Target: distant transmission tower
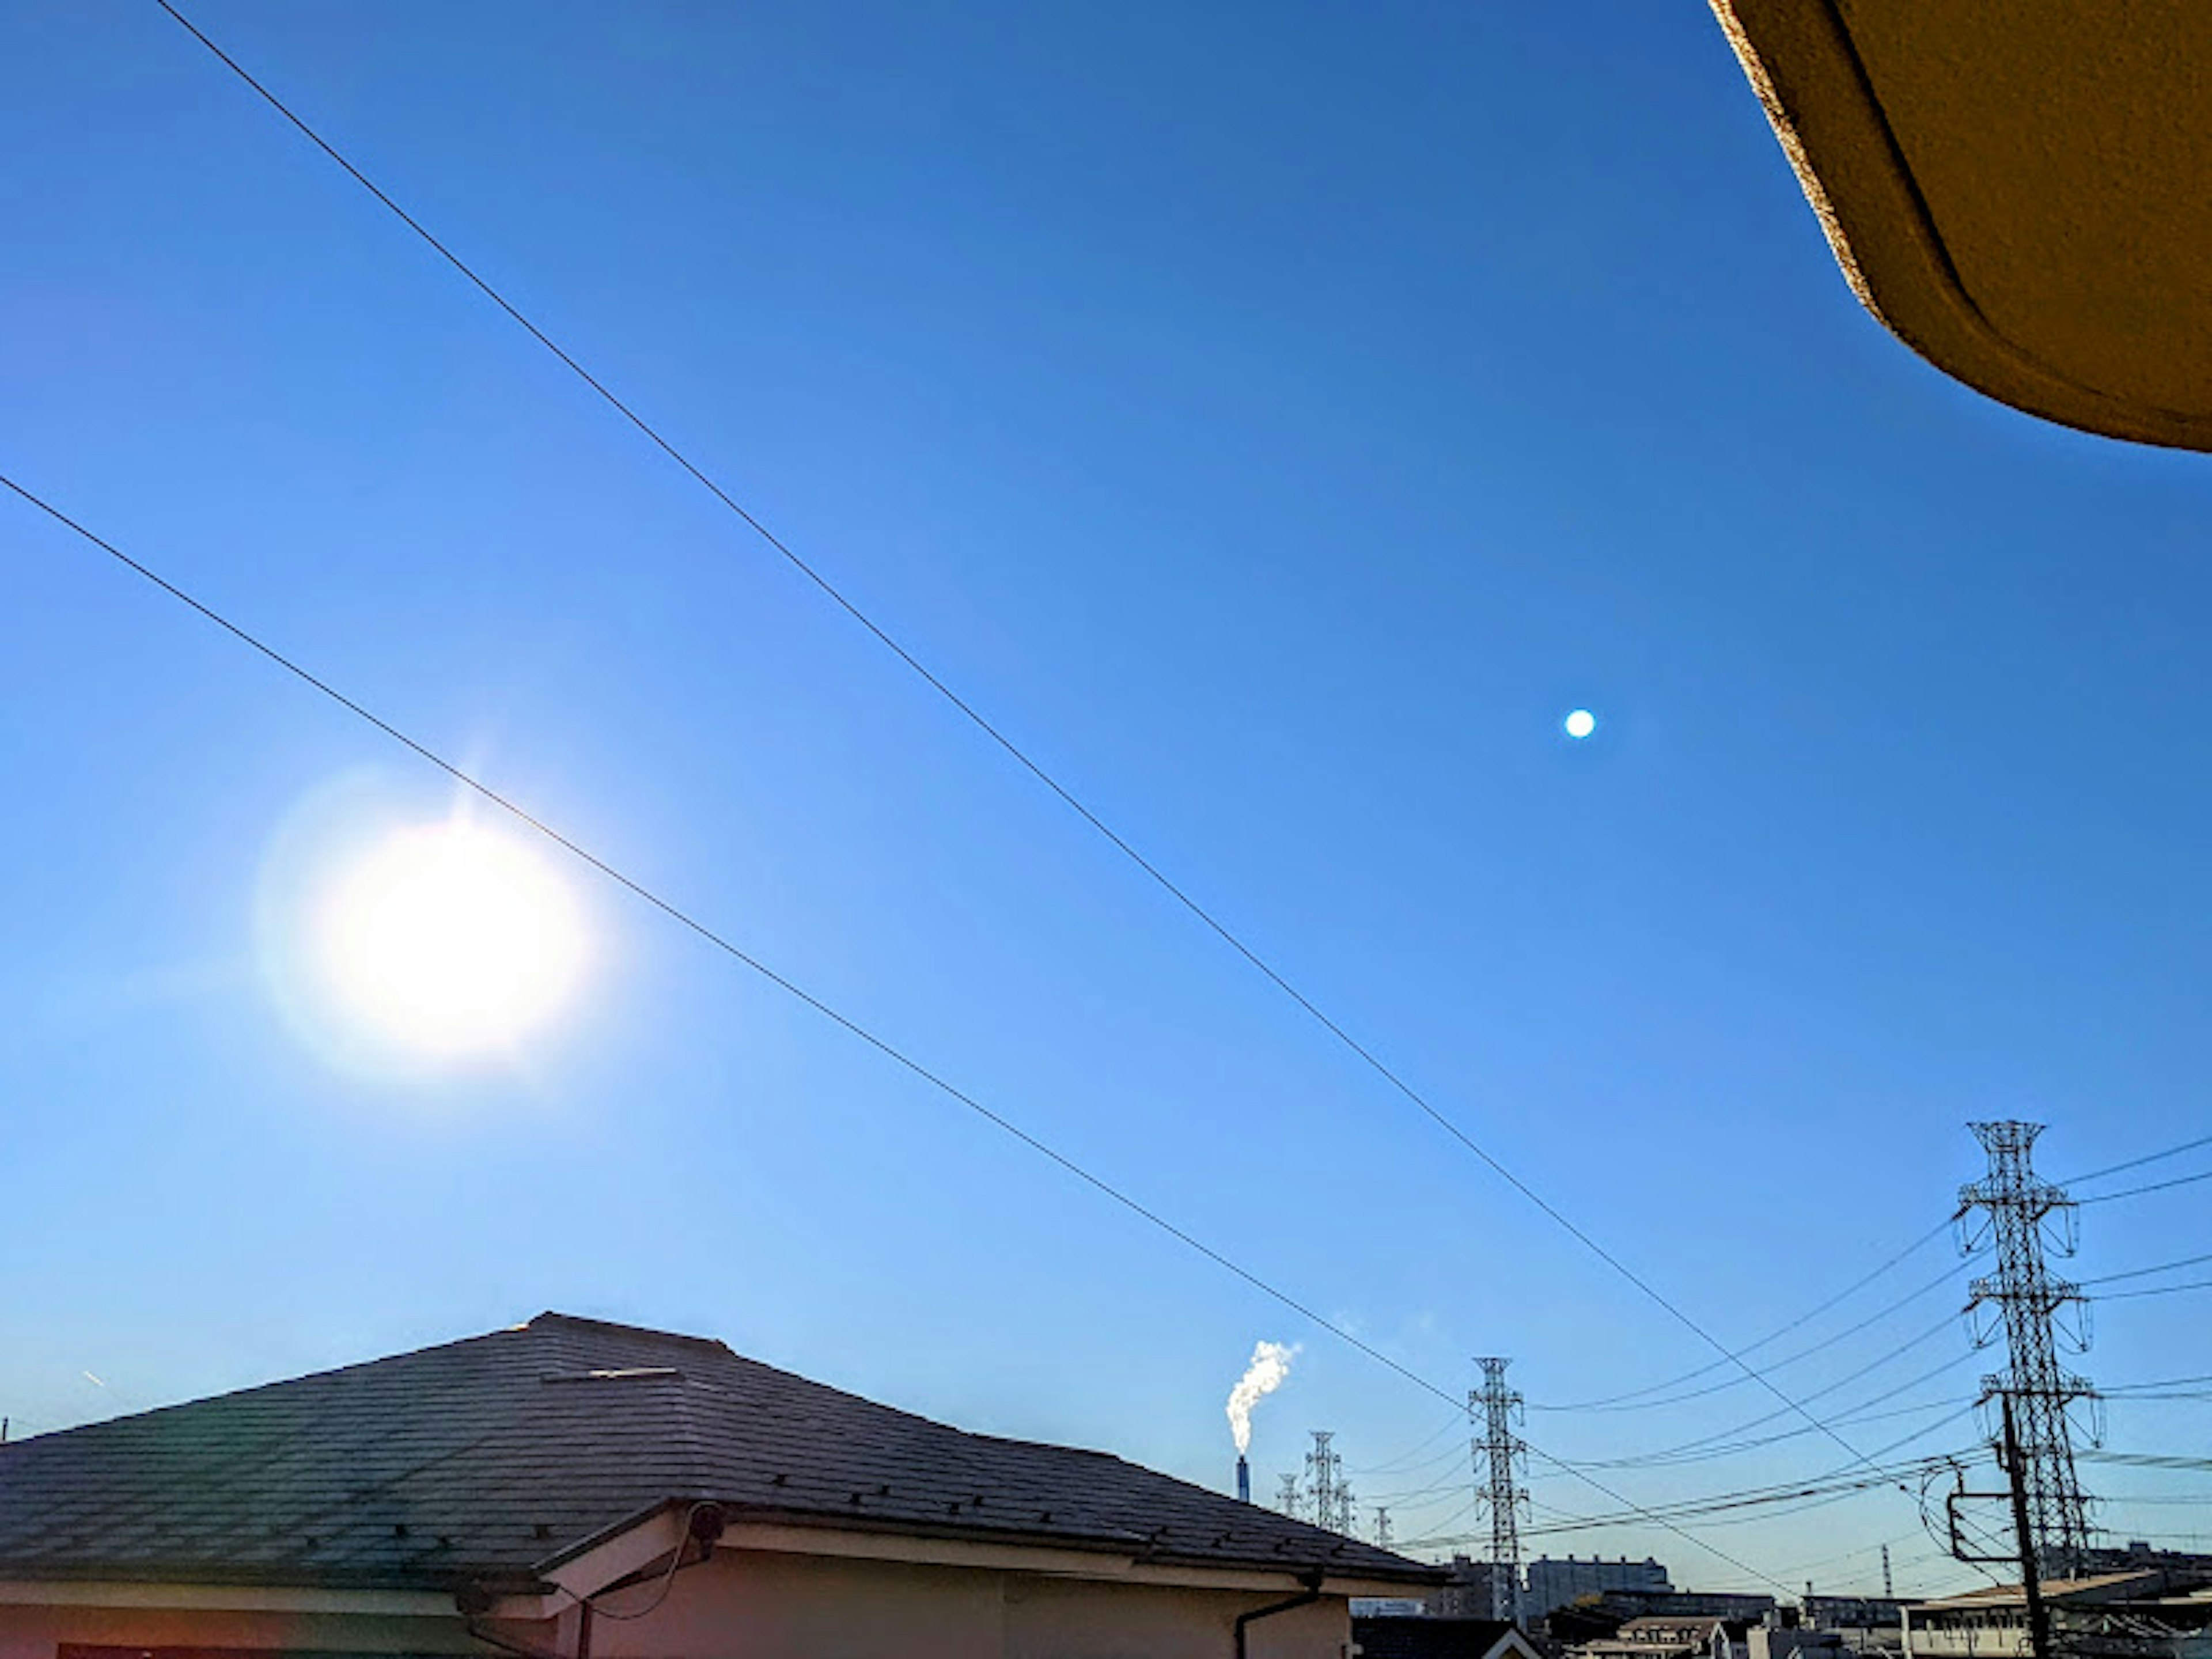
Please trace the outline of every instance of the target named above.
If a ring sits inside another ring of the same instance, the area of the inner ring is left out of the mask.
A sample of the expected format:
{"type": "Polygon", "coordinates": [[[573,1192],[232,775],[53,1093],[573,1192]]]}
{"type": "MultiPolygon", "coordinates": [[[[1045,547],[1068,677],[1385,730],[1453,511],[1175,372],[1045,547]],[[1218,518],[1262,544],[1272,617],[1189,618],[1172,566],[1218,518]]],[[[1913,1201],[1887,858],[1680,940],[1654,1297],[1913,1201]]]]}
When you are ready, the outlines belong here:
{"type": "Polygon", "coordinates": [[[1389,1514],[1387,1507],[1376,1506],[1374,1511],[1374,1540],[1378,1547],[1387,1550],[1391,1547],[1392,1540],[1389,1514]]]}
{"type": "Polygon", "coordinates": [[[1282,1474],[1277,1503],[1280,1512],[1294,1519],[1303,1519],[1304,1513],[1304,1494],[1301,1489],[1301,1477],[1295,1472],[1282,1474]]]}
{"type": "MultiPolygon", "coordinates": [[[[2047,1273],[2045,1247],[2066,1255],[2074,1250],[2074,1206],[2062,1188],[2036,1178],[2031,1165],[2032,1147],[2043,1125],[2009,1121],[1973,1123],[1970,1127],[1990,1158],[1987,1176],[1960,1189],[1960,1212],[1985,1211],[1996,1249],[1996,1272],[1972,1282],[1968,1308],[1995,1304],[2008,1349],[2008,1369],[1983,1379],[1982,1402],[2008,1398],[2016,1427],[2018,1455],[2008,1474],[2022,1494],[2033,1555],[2042,1576],[2079,1576],[2090,1543],[2086,1501],[2076,1476],[2068,1411],[2074,1402],[2094,1397],[2089,1383],[2059,1365],[2055,1327],[2058,1312],[2083,1303],[2080,1286],[2047,1273]]],[[[2086,1324],[2077,1325],[2071,1345],[2077,1352],[2088,1343],[2086,1324]]],[[[1976,1332],[1978,1346],[1994,1339],[1993,1328],[1976,1332]]],[[[1980,1240],[1970,1235],[1966,1245],[1976,1249],[1980,1240]]]]}
{"type": "Polygon", "coordinates": [[[1342,1478],[1342,1457],[1332,1449],[1333,1431],[1312,1431],[1314,1449],[1306,1457],[1307,1482],[1311,1491],[1312,1518],[1317,1525],[1343,1533],[1350,1532],[1349,1493],[1342,1478]]]}
{"type": "Polygon", "coordinates": [[[1478,1502],[1488,1509],[1492,1532],[1490,1586],[1492,1619],[1517,1624],[1519,1618],[1519,1510],[1526,1500],[1516,1482],[1516,1466],[1525,1460],[1525,1445],[1513,1431],[1523,1398],[1507,1386],[1505,1374],[1509,1361],[1502,1357],[1479,1358],[1485,1379],[1480,1391],[1469,1394],[1470,1414],[1479,1412],[1483,1432],[1474,1446],[1487,1474],[1486,1485],[1477,1491],[1478,1502]]]}
{"type": "Polygon", "coordinates": [[[1888,1544],[1885,1543],[1881,1547],[1881,1556],[1882,1593],[1885,1601],[1893,1599],[1893,1591],[1890,1552],[1888,1544]]]}

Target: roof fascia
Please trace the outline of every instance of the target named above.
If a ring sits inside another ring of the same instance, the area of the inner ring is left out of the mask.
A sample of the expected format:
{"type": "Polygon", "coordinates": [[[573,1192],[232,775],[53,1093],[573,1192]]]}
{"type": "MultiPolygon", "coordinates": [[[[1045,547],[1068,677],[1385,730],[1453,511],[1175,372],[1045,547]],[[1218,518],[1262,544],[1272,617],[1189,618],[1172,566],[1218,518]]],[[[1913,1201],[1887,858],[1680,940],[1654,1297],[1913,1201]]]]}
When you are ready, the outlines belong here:
{"type": "MultiPolygon", "coordinates": [[[[716,1556],[775,1553],[974,1569],[1164,1587],[1273,1592],[1301,1586],[1303,1568],[1164,1564],[1140,1561],[1134,1552],[1067,1547],[1055,1545],[950,1538],[928,1534],[737,1519],[727,1525],[716,1544],[716,1556]]],[[[540,1577],[557,1588],[550,1594],[501,1596],[489,1612],[495,1619],[541,1620],[556,1616],[570,1601],[602,1593],[608,1586],[666,1557],[684,1536],[682,1506],[671,1504],[654,1510],[556,1567],[539,1567],[540,1577]]],[[[1408,1586],[1398,1580],[1333,1575],[1324,1579],[1323,1594],[1345,1597],[1401,1595],[1408,1586]]]]}

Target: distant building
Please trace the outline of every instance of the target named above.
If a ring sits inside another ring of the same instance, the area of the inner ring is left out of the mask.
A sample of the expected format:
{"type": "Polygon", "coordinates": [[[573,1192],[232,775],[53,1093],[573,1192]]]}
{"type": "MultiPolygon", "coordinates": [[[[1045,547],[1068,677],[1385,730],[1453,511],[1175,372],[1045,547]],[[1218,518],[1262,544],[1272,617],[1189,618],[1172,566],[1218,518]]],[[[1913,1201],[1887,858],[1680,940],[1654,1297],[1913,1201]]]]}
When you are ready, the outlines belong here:
{"type": "Polygon", "coordinates": [[[1869,1656],[1875,1659],[1902,1653],[1902,1611],[1906,1603],[1901,1599],[1869,1596],[1814,1595],[1805,1598],[1801,1609],[1801,1623],[1812,1630],[1833,1635],[1840,1647],[1852,1656],[1869,1656]]]}
{"type": "Polygon", "coordinates": [[[1847,1659],[1850,1651],[1839,1631],[1796,1626],[1760,1625],[1749,1628],[1747,1641],[1748,1659],[1847,1659]]]}
{"type": "Polygon", "coordinates": [[[1692,1616],[1748,1623],[1774,1622],[1778,1603],[1771,1595],[1674,1589],[1648,1590],[1628,1589],[1608,1592],[1601,1599],[1602,1605],[1627,1617],[1692,1616]]]}
{"type": "MultiPolygon", "coordinates": [[[[1463,1554],[1455,1554],[1449,1569],[1449,1577],[1445,1585],[1430,1595],[1426,1602],[1429,1613],[1441,1618],[1491,1620],[1497,1603],[1492,1599],[1493,1576],[1500,1571],[1491,1562],[1474,1559],[1463,1554]]],[[[1507,1606],[1521,1606],[1522,1621],[1535,1616],[1516,1583],[1508,1584],[1507,1606]]]]}
{"type": "Polygon", "coordinates": [[[1524,1618],[1537,1619],[1583,1597],[1624,1590],[1668,1592],[1672,1588],[1666,1567],[1652,1559],[1633,1563],[1624,1557],[1613,1562],[1594,1558],[1583,1561],[1571,1555],[1563,1560],[1543,1556],[1528,1563],[1522,1606],[1524,1618]]]}
{"type": "Polygon", "coordinates": [[[1586,1640],[1571,1650],[1577,1659],[1746,1659],[1744,1645],[1749,1628],[1741,1622],[1710,1617],[1671,1614],[1630,1618],[1612,1636],[1586,1640]]]}
{"type": "Polygon", "coordinates": [[[1802,1623],[1815,1630],[1840,1632],[1899,1626],[1905,1601],[1899,1598],[1868,1596],[1815,1595],[1805,1598],[1802,1603],[1802,1623]]]}
{"type": "MultiPolygon", "coordinates": [[[[2045,1581],[2041,1587],[2057,1650],[2075,1653],[2124,1653],[2148,1659],[2212,1659],[2212,1572],[2155,1569],[2105,1573],[2076,1579],[2045,1581]]],[[[2015,1583],[1910,1605],[1904,1611],[1904,1651],[1908,1659],[2029,1659],[2031,1646],[2024,1594],[2015,1583]]]]}

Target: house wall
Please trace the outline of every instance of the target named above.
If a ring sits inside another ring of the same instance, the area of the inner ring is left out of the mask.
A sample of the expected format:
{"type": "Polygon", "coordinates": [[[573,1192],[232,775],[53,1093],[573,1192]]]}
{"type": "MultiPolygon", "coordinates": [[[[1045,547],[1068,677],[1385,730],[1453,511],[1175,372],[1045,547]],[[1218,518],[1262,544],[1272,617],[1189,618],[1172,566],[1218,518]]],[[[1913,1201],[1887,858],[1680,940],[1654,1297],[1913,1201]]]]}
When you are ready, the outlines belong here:
{"type": "Polygon", "coordinates": [[[481,1654],[461,1619],[228,1612],[82,1607],[35,1607],[0,1604],[0,1659],[53,1659],[61,1644],[136,1648],[255,1649],[401,1654],[481,1654]]]}
{"type": "MultiPolygon", "coordinates": [[[[1176,1588],[988,1569],[748,1552],[721,1554],[676,1577],[665,1599],[636,1620],[594,1615],[591,1659],[1230,1659],[1236,1615],[1286,1599],[1289,1592],[1176,1588]]],[[[461,1619],[0,1606],[0,1659],[54,1659],[60,1643],[137,1649],[252,1650],[375,1654],[493,1654],[473,1641],[461,1619]]],[[[1337,1596],[1253,1625],[1249,1659],[1342,1659],[1351,1643],[1348,1601],[1337,1596]]],[[[574,1656],[580,1620],[573,1607],[552,1620],[501,1623],[501,1638],[549,1656],[574,1656]]],[[[618,1613],[650,1605],[655,1589],[644,1584],[605,1600],[604,1608],[618,1613]]]]}
{"type": "MultiPolygon", "coordinates": [[[[1237,1613],[1286,1599],[1285,1594],[1182,1589],[1014,1572],[749,1552],[726,1555],[678,1576],[665,1602],[648,1619],[632,1623],[594,1619],[592,1659],[869,1659],[894,1651],[905,1659],[1224,1659],[1233,1652],[1233,1625],[1237,1613]]],[[[1348,1602],[1333,1598],[1252,1626],[1250,1659],[1340,1659],[1350,1640],[1348,1602]]],[[[558,1651],[573,1654],[574,1617],[560,1620],[558,1651]]],[[[643,1600],[649,1591],[626,1592],[625,1601],[643,1600]]]]}

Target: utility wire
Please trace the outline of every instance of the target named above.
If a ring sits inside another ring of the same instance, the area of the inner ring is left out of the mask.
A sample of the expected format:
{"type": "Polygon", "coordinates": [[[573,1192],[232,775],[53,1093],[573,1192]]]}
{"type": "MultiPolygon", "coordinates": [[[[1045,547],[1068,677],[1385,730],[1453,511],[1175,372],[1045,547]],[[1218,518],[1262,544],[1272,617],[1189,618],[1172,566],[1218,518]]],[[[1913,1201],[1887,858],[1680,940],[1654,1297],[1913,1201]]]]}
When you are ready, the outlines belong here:
{"type": "Polygon", "coordinates": [[[2105,1274],[2080,1280],[2083,1286],[2092,1285],[2148,1276],[2212,1261],[2212,1253],[2205,1253],[2160,1264],[2105,1274]]]}
{"type": "MultiPolygon", "coordinates": [[[[1475,1140],[1370,1048],[1360,1042],[1246,942],[1136,848],[763,522],[411,215],[306,121],[182,14],[170,0],[155,3],[247,87],[618,414],[1045,788],[1372,1071],[1546,1216],[1729,1364],[1736,1364],[1791,1410],[1802,1410],[1797,1403],[1475,1140]]],[[[1847,1452],[1858,1455],[1849,1443],[1808,1413],[1807,1418],[1847,1452]]]]}
{"type": "MultiPolygon", "coordinates": [[[[1741,1355],[1755,1352],[1806,1324],[1897,1267],[1931,1243],[1948,1235],[1953,1224],[1948,1219],[1911,1242],[1884,1262],[1808,1311],[1738,1351],[1741,1355]]],[[[1559,1413],[1604,1409],[1652,1394],[1665,1392],[1727,1366],[1728,1360],[1715,1360],[1677,1376],[1623,1393],[1591,1401],[1545,1404],[1529,1402],[1527,1410],[1559,1413]]]]}
{"type": "Polygon", "coordinates": [[[2163,1150],[2134,1158],[2085,1173],[2067,1177],[2057,1184],[2069,1188],[2179,1155],[2204,1146],[2212,1146],[2212,1135],[2205,1135],[2163,1150]]]}
{"type": "MultiPolygon", "coordinates": [[[[1607,1469],[1671,1468],[1731,1458],[1808,1435],[1813,1431],[1801,1425],[1764,1436],[1714,1444],[1702,1449],[1632,1455],[1617,1458],[1583,1460],[1587,1467],[1607,1469]]],[[[1960,1406],[1960,1402],[1955,1396],[1877,1412],[1871,1407],[1951,1371],[1976,1356],[1971,1352],[1954,1357],[1831,1419],[1841,1425],[1850,1425],[1889,1420],[1960,1406]]]]}
{"type": "Polygon", "coordinates": [[[2212,1383],[2212,1375],[2198,1375],[2130,1384],[2104,1385],[2098,1389],[2099,1395],[2121,1395],[2149,1389],[2160,1389],[2184,1387],[2188,1385],[2212,1383]]]}
{"type": "Polygon", "coordinates": [[[2188,1185],[2212,1179],[2212,1169],[2190,1175],[2084,1198],[2075,1201],[2081,1205],[2097,1204],[2121,1200],[2188,1185]]]}
{"type": "MultiPolygon", "coordinates": [[[[1698,1451],[1761,1427],[1790,1413],[1778,1409],[1723,1430],[1656,1451],[1620,1460],[1591,1462],[1593,1467],[1627,1467],[1678,1461],[1681,1453],[1698,1451]]],[[[1953,1327],[1954,1316],[1947,1316],[1942,1321],[1805,1397],[1808,1401],[1826,1396],[1888,1364],[1953,1327]]],[[[1881,1403],[1972,1357],[1970,1353],[1954,1356],[1929,1372],[1860,1403],[1858,1409],[1881,1403]]],[[[1862,1455],[1851,1449],[1855,1459],[1862,1455]]]]}
{"type": "MultiPolygon", "coordinates": [[[[725,936],[398,727],[2,472],[0,485],[307,686],[406,749],[465,788],[539,835],[912,1075],[1147,1224],[1415,1386],[1459,1408],[1459,1396],[1405,1365],[1194,1235],[963,1090],[893,1043],[799,985],[725,936]]],[[[1632,1510],[1636,1504],[1600,1480],[1524,1441],[1529,1454],[1632,1510]]],[[[1747,1564],[1655,1516],[1653,1520],[1739,1571],[1787,1589],[1747,1564]]]]}
{"type": "Polygon", "coordinates": [[[2130,1299],[2198,1291],[2212,1287],[2212,1279],[2204,1279],[2127,1291],[2100,1292],[2096,1299],[2100,1303],[2121,1299],[2130,1299]]]}
{"type": "MultiPolygon", "coordinates": [[[[1784,1358],[1767,1362],[1764,1369],[1769,1375],[1820,1353],[1858,1334],[1954,1280],[1965,1263],[1948,1265],[1940,1275],[1854,1324],[1784,1358]]],[[[1587,1404],[1579,1407],[1528,1407],[1559,1412],[1572,1409],[1592,1413],[1630,1412],[1670,1407],[1743,1386],[1747,1379],[1739,1376],[1686,1392],[1665,1395],[1649,1400],[1587,1404]]]]}

